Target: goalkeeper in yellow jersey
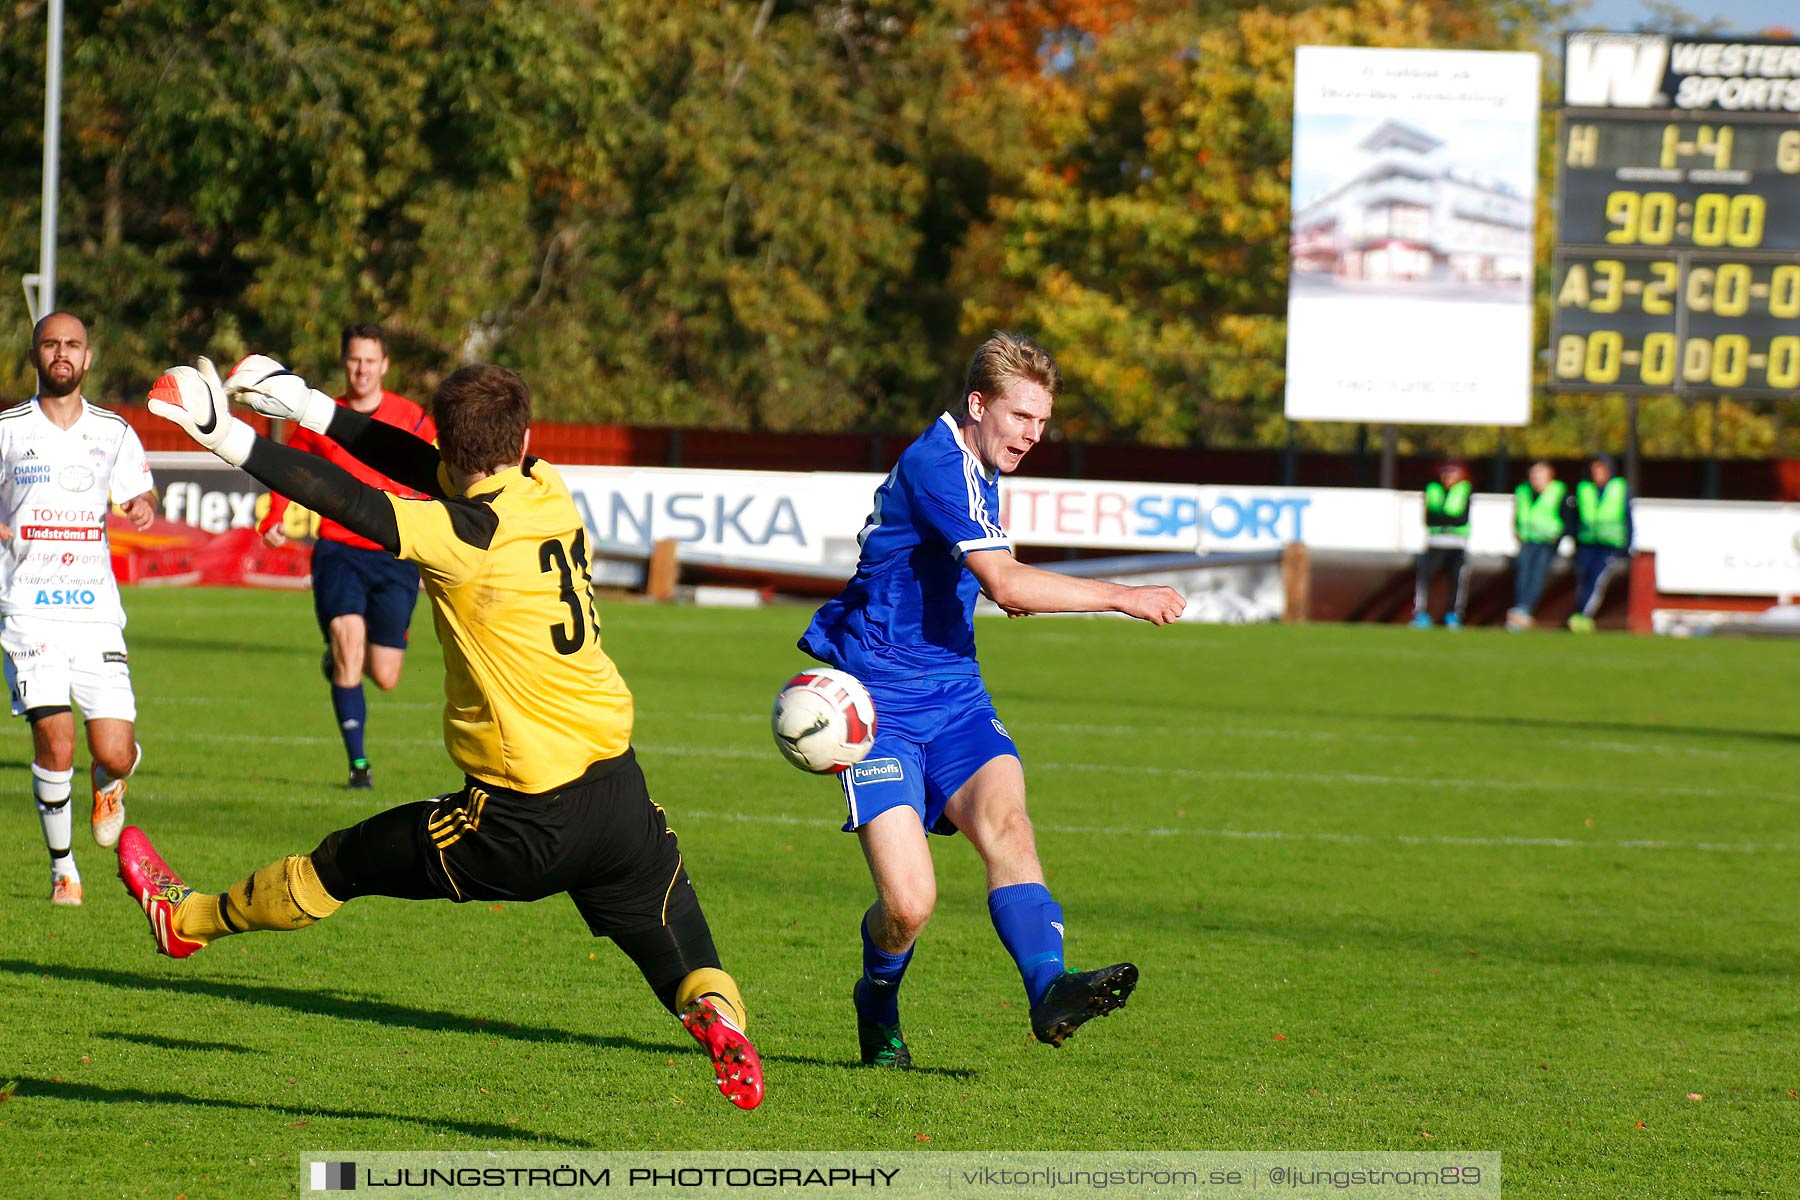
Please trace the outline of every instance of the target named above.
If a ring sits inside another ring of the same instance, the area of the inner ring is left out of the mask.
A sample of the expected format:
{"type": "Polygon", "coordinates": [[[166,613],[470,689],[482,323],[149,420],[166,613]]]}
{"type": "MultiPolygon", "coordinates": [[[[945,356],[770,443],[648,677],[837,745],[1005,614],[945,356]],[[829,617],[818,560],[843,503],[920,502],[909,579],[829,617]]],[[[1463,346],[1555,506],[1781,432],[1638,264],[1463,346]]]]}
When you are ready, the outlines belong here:
{"type": "Polygon", "coordinates": [[[221,937],[256,930],[293,930],[324,919],[353,898],[375,895],[417,900],[531,900],[566,892],[595,935],[609,937],[635,962],[657,997],[711,1053],[721,1092],[740,1108],[754,1108],[764,1095],[760,1059],[744,1032],[746,1013],[736,984],[724,971],[664,812],[652,802],[631,747],[633,698],[600,643],[583,522],[559,473],[525,454],[531,402],[527,386],[516,372],[493,365],[463,366],[445,379],[433,397],[438,446],[341,406],[268,358],[255,354],[222,383],[208,361],[168,370],[150,390],[150,407],[228,463],[420,568],[446,664],[444,734],[450,757],[465,776],[461,789],[428,801],[402,805],[325,836],[313,852],[279,859],[216,895],[193,890],[163,862],[141,829],[129,826],[120,837],[121,875],[149,918],[160,951],[178,959],[221,937]],[[366,485],[323,459],[262,438],[228,413],[227,397],[326,436],[381,473],[426,497],[410,501],[366,485]]]}

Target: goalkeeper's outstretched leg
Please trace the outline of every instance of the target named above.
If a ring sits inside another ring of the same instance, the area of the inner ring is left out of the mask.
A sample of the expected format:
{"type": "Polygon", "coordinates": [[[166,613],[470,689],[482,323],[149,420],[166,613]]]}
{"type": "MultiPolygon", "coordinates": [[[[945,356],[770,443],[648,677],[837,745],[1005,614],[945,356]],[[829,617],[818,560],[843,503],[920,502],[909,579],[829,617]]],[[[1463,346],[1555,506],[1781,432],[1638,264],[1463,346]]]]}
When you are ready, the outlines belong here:
{"type": "Polygon", "coordinates": [[[121,878],[146,914],[160,953],[182,959],[222,936],[254,930],[291,930],[305,927],[334,913],[343,903],[324,889],[309,856],[291,855],[272,863],[216,895],[197,892],[166,864],[141,828],[129,826],[122,832],[119,845],[121,878]]]}
{"type": "Polygon", "coordinates": [[[488,790],[473,786],[431,801],[399,806],[327,835],[310,854],[281,857],[216,895],[195,890],[161,858],[142,829],[127,826],[120,839],[120,875],[149,920],[159,953],[183,959],[219,938],[257,930],[294,931],[328,917],[352,898],[377,895],[401,899],[534,900],[566,890],[596,936],[608,936],[635,962],[653,993],[709,1054],[720,1092],[740,1109],[756,1108],[765,1094],[759,1054],[747,1035],[748,1012],[736,983],[723,969],[707,923],[661,811],[649,803],[632,759],[614,782],[642,805],[608,803],[578,786],[547,798],[513,795],[495,805],[488,790]],[[631,866],[623,877],[591,867],[591,846],[630,844],[637,837],[649,848],[626,857],[631,866]],[[577,822],[558,837],[565,852],[547,853],[541,830],[548,811],[577,822]]]}
{"type": "Polygon", "coordinates": [[[209,894],[190,887],[163,861],[142,829],[129,826],[120,837],[120,876],[149,918],[160,952],[182,959],[221,937],[252,931],[290,931],[303,928],[335,913],[344,902],[362,895],[383,895],[404,899],[463,898],[431,875],[417,833],[436,809],[432,802],[418,802],[383,811],[352,827],[328,834],[311,854],[285,856],[238,881],[223,893],[209,894]]]}

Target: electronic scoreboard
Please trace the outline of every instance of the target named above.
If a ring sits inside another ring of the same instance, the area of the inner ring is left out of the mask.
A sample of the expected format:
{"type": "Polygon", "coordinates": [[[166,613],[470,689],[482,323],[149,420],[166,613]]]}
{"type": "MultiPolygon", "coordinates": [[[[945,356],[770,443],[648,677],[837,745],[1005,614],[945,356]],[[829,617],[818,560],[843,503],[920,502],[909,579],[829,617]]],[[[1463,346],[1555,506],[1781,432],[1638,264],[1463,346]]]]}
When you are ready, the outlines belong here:
{"type": "MultiPolygon", "coordinates": [[[[1557,144],[1559,186],[1551,300],[1550,380],[1562,391],[1790,396],[1800,394],[1800,111],[1644,107],[1566,107],[1561,114],[1557,144]]],[[[1682,42],[1673,38],[1665,89],[1642,98],[1653,103],[1703,93],[1716,104],[1728,90],[1688,88],[1673,72],[1685,48],[1696,66],[1705,62],[1692,48],[1730,51],[1764,48],[1766,63],[1800,77],[1800,47],[1771,43],[1682,42]]],[[[1597,88],[1591,78],[1582,83],[1586,94],[1616,102],[1615,89],[1597,88]]],[[[1764,85],[1764,94],[1789,82],[1764,77],[1733,82],[1764,85]]],[[[1639,36],[1631,43],[1641,57],[1656,39],[1639,36]]],[[[1775,90],[1776,108],[1785,110],[1790,92],[1775,90]]],[[[1795,79],[1794,108],[1800,110],[1800,79],[1795,79]]],[[[1624,35],[1575,35],[1592,39],[1624,35]]]]}

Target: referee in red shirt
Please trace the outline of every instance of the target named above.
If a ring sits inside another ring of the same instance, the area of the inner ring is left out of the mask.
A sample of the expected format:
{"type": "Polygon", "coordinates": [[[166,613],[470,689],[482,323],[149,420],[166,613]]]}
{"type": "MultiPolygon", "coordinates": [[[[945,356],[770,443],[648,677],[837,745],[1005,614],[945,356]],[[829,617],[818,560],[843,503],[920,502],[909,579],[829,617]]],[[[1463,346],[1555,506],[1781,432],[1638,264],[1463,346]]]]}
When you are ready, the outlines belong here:
{"type": "MultiPolygon", "coordinates": [[[[313,552],[312,577],[316,617],[330,647],[322,665],[331,685],[332,703],[349,762],[348,788],[372,788],[371,766],[365,751],[366,701],[361,681],[365,674],[386,692],[395,688],[402,670],[410,622],[420,586],[416,567],[391,555],[333,520],[321,519],[313,552]]],[[[384,334],[379,324],[359,323],[345,326],[340,342],[348,389],[336,402],[434,443],[437,435],[432,419],[415,403],[381,386],[389,364],[384,334]]],[[[362,463],[329,439],[297,426],[288,440],[290,446],[322,457],[368,484],[408,498],[422,497],[362,463]]],[[[288,540],[282,525],[289,500],[277,493],[258,529],[267,545],[278,548],[288,540]]]]}

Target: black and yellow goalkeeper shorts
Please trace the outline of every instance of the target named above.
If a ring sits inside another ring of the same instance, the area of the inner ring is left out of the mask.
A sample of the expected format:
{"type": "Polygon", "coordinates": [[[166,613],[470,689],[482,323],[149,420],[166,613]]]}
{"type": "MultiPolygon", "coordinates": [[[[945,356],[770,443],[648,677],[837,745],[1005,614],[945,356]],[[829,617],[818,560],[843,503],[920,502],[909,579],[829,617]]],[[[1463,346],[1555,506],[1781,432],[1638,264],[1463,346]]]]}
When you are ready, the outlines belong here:
{"type": "Polygon", "coordinates": [[[359,895],[382,895],[413,899],[445,898],[454,901],[529,901],[567,892],[595,936],[611,936],[665,925],[698,905],[675,836],[650,794],[632,750],[594,765],[580,779],[543,795],[517,792],[469,779],[461,791],[392,809],[327,837],[313,855],[322,882],[340,901],[359,895]]]}

